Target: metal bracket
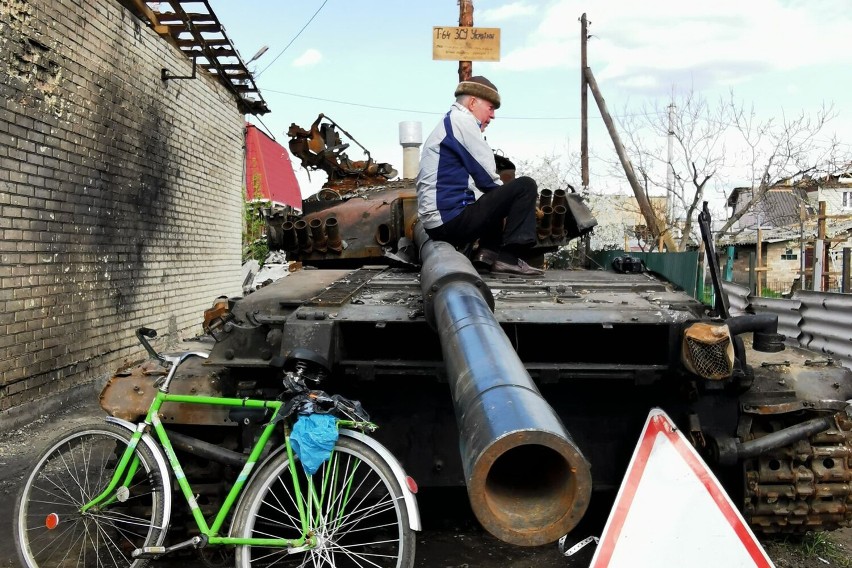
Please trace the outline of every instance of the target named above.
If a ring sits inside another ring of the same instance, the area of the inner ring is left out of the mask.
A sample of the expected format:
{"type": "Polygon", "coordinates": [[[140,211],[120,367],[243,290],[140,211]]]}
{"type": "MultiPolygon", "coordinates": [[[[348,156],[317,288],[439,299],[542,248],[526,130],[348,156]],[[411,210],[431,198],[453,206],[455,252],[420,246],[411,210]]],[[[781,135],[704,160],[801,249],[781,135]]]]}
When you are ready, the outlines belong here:
{"type": "Polygon", "coordinates": [[[191,75],[185,76],[180,76],[172,75],[168,69],[164,68],[161,69],[161,78],[164,82],[169,80],[188,79],[196,79],[197,62],[197,58],[193,56],[192,61],[192,71],[191,75]]]}

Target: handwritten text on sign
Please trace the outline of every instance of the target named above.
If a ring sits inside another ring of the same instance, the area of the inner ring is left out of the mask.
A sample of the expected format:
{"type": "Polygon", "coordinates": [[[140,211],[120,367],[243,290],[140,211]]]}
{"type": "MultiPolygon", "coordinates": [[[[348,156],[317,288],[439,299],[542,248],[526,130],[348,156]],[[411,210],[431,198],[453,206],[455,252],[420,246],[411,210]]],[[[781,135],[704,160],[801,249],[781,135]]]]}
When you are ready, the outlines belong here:
{"type": "Polygon", "coordinates": [[[500,61],[500,28],[454,27],[433,27],[433,60],[478,61],[500,61]]]}

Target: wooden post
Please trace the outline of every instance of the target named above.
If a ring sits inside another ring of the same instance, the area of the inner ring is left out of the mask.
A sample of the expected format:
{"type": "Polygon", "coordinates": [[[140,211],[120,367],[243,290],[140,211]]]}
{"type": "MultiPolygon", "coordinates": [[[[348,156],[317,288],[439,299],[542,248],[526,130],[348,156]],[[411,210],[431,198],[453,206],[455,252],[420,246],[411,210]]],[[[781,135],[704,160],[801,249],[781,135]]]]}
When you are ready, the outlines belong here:
{"type": "Polygon", "coordinates": [[[819,210],[817,240],[815,244],[814,259],[814,285],[813,289],[816,291],[824,291],[828,290],[827,258],[828,244],[826,240],[826,201],[819,201],[819,210]]]}
{"type": "Polygon", "coordinates": [[[759,298],[762,294],[761,277],[760,269],[763,268],[762,259],[762,228],[758,227],[757,231],[756,254],[756,269],[755,273],[756,277],[756,294],[759,298]]]}
{"type": "Polygon", "coordinates": [[[800,266],[799,273],[799,285],[801,290],[806,290],[806,274],[807,270],[806,253],[806,249],[804,233],[804,227],[807,217],[807,213],[804,202],[801,202],[799,206],[800,230],[800,237],[799,252],[800,256],[799,261],[800,266]]]}
{"type": "MultiPolygon", "coordinates": [[[[473,27],[473,5],[472,0],[459,0],[460,13],[459,20],[459,27],[473,27]]],[[[468,80],[472,75],[472,61],[459,61],[458,76],[459,74],[459,82],[468,80]]]]}
{"type": "Polygon", "coordinates": [[[842,293],[848,293],[852,292],[852,270],[852,263],[849,261],[852,260],[852,248],[848,247],[844,247],[842,251],[842,285],[841,289],[842,293]]]}
{"type": "Polygon", "coordinates": [[[587,55],[588,23],[584,12],[581,17],[581,110],[581,170],[582,184],[584,189],[589,187],[589,166],[588,143],[588,85],[586,77],[587,59],[587,55]]]}
{"type": "Polygon", "coordinates": [[[749,289],[751,294],[755,294],[755,277],[757,273],[755,263],[755,253],[751,252],[749,254],[749,289]]]}
{"type": "Polygon", "coordinates": [[[644,219],[655,240],[661,238],[669,252],[676,252],[677,248],[671,236],[670,232],[657,217],[647,197],[641,187],[615,127],[613,121],[590,68],[586,67],[584,71],[590,88],[606,125],[621,163],[635,196],[644,219]]]}

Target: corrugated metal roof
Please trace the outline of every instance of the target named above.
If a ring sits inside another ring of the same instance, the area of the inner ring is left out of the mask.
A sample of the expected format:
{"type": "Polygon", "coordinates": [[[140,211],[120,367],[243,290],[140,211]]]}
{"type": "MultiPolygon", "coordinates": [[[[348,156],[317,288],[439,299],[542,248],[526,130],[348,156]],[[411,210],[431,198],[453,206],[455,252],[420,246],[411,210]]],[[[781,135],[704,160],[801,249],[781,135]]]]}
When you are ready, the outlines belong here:
{"type": "MultiPolygon", "coordinates": [[[[781,242],[794,240],[798,241],[803,235],[805,239],[814,239],[817,235],[817,229],[815,221],[808,221],[802,231],[798,224],[781,227],[774,227],[762,228],[762,242],[767,243],[781,242]]],[[[757,240],[757,229],[748,229],[733,235],[727,235],[718,240],[717,246],[756,244],[757,240]]],[[[852,220],[836,221],[828,220],[826,224],[826,236],[829,238],[849,236],[852,231],[852,220]]]]}

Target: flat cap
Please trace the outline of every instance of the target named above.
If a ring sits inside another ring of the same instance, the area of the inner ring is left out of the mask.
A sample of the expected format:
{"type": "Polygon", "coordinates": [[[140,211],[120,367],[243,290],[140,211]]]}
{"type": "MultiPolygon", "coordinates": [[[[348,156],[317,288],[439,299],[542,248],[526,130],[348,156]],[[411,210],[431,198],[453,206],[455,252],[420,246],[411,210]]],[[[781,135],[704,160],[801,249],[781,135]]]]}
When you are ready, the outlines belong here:
{"type": "Polygon", "coordinates": [[[466,80],[459,83],[455,91],[455,96],[457,97],[464,94],[480,98],[487,100],[493,104],[495,109],[499,108],[501,103],[500,96],[496,87],[493,83],[483,76],[473,76],[466,80]]]}

